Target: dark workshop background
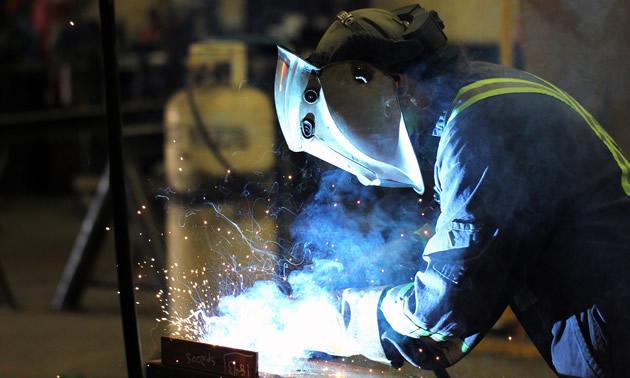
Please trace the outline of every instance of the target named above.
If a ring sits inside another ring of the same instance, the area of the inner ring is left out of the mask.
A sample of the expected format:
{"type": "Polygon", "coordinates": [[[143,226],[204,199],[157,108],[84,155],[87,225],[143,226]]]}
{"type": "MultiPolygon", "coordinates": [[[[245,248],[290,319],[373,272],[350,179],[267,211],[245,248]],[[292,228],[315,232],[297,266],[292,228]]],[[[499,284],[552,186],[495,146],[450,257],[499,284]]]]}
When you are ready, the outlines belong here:
{"type": "MultiPolygon", "coordinates": [[[[111,214],[102,187],[107,161],[106,129],[98,2],[94,0],[0,0],[0,324],[0,377],[111,377],[126,376],[124,347],[117,292],[111,214]]],[[[212,39],[236,40],[248,45],[247,82],[271,100],[276,44],[283,44],[302,54],[310,50],[338,11],[369,7],[396,8],[410,1],[360,0],[320,0],[307,2],[282,0],[116,0],[120,92],[129,190],[130,229],[133,259],[138,266],[155,257],[168,260],[166,243],[147,243],[143,230],[164,231],[165,215],[161,197],[168,185],[165,157],[165,112],[168,101],[188,84],[187,58],[191,44],[212,39]],[[144,210],[153,214],[138,217],[144,210]]],[[[420,4],[439,11],[451,40],[462,44],[472,57],[519,67],[553,82],[579,100],[626,151],[630,151],[630,23],[630,2],[619,0],[572,1],[568,0],[476,0],[444,1],[430,0],[420,4]]],[[[467,358],[448,371],[454,376],[490,376],[539,377],[552,375],[508,312],[492,334],[467,358]]],[[[164,316],[155,295],[162,288],[159,276],[140,271],[136,292],[143,360],[159,359],[159,338],[166,330],[156,319],[164,316]]],[[[278,163],[279,177],[285,167],[278,163]]]]}

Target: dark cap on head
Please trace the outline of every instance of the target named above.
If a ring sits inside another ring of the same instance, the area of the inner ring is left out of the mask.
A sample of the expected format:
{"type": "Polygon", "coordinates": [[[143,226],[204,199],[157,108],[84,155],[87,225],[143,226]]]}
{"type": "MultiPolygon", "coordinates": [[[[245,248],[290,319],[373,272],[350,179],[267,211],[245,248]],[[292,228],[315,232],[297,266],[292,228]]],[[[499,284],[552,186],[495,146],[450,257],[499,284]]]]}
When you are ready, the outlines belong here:
{"type": "Polygon", "coordinates": [[[329,63],[346,60],[359,60],[368,62],[387,70],[422,56],[432,55],[441,51],[446,44],[447,38],[441,30],[445,27],[435,11],[428,11],[416,4],[392,11],[370,8],[357,10],[350,12],[343,11],[338,14],[336,19],[324,34],[315,50],[309,59],[310,62],[320,67],[329,63]]]}

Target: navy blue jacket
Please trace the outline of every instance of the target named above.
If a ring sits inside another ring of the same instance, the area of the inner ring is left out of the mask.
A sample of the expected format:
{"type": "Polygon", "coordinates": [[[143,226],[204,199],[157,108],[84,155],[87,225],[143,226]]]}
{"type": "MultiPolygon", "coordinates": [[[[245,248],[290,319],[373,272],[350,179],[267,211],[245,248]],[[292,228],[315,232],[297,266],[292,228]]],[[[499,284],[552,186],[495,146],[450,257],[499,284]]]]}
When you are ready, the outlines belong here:
{"type": "MultiPolygon", "coordinates": [[[[429,267],[416,274],[413,285],[391,289],[383,301],[383,342],[394,364],[404,358],[416,365],[430,369],[444,367],[456,362],[479,342],[509,305],[542,355],[557,374],[576,376],[630,376],[630,364],[623,360],[630,351],[630,225],[630,183],[628,179],[628,162],[614,142],[590,116],[565,97],[531,91],[527,93],[506,93],[475,100],[470,106],[458,112],[457,103],[444,107],[446,121],[438,124],[440,139],[434,170],[435,189],[439,196],[441,209],[434,234],[423,252],[429,267]],[[396,324],[402,317],[396,311],[403,312],[402,320],[417,327],[415,331],[396,324]]],[[[536,83],[558,93],[544,81],[523,72],[487,63],[472,62],[460,88],[486,79],[515,78],[536,83]]],[[[481,93],[502,87],[489,85],[468,94],[481,93]]]]}

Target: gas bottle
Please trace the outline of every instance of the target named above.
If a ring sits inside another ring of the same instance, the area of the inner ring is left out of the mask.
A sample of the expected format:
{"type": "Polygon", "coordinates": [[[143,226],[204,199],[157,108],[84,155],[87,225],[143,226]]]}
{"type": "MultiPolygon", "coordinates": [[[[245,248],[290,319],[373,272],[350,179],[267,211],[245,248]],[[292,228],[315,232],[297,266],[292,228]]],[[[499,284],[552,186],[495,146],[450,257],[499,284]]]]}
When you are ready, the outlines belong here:
{"type": "Polygon", "coordinates": [[[273,150],[276,134],[275,114],[271,100],[263,91],[247,85],[246,46],[243,42],[211,40],[191,45],[187,62],[191,79],[188,86],[174,93],[167,103],[165,110],[165,170],[170,193],[166,221],[168,257],[168,279],[169,292],[164,296],[173,336],[202,341],[204,330],[203,319],[212,315],[215,307],[221,297],[238,294],[258,280],[274,278],[277,222],[268,209],[273,203],[270,197],[275,180],[275,155],[273,150]]]}
{"type": "Polygon", "coordinates": [[[191,75],[202,77],[190,83],[189,87],[176,92],[167,103],[165,113],[165,167],[168,181],[174,191],[187,191],[210,178],[221,178],[228,174],[248,175],[253,172],[266,172],[273,169],[275,162],[272,146],[275,140],[275,115],[271,101],[265,93],[258,89],[249,87],[246,80],[246,52],[244,43],[225,41],[210,41],[191,45],[188,64],[191,75]]]}

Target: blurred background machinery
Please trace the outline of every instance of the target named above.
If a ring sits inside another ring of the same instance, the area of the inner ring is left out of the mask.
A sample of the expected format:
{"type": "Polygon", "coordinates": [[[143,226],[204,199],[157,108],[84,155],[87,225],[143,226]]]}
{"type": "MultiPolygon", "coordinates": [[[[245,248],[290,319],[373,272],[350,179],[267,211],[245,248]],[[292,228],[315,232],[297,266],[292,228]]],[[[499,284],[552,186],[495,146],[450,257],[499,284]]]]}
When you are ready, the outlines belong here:
{"type": "MultiPolygon", "coordinates": [[[[142,334],[145,360],[155,355],[154,332],[169,332],[154,324],[162,317],[171,274],[194,275],[213,270],[213,281],[224,293],[237,292],[259,279],[279,276],[264,256],[282,257],[290,240],[289,226],[293,214],[317,187],[320,170],[325,169],[303,155],[290,153],[280,141],[271,99],[276,58],[275,44],[282,44],[304,56],[312,48],[338,11],[369,7],[396,8],[413,2],[401,0],[324,0],[305,2],[274,0],[116,0],[119,66],[132,239],[141,322],[147,325],[142,334]],[[239,273],[254,266],[261,270],[245,281],[239,273]],[[212,248],[214,260],[204,253],[212,248]]],[[[107,161],[98,11],[97,0],[5,0],[0,5],[0,306],[23,308],[0,313],[5,324],[14,324],[0,350],[11,363],[0,364],[1,376],[38,376],[52,374],[80,376],[118,376],[124,374],[121,338],[112,338],[117,308],[113,271],[107,184],[103,179],[107,161]],[[21,351],[36,344],[54,358],[31,363],[21,351]],[[64,353],[79,356],[63,366],[56,357],[58,340],[48,335],[66,338],[64,353]],[[47,312],[52,298],[56,308],[89,310],[85,313],[47,312]],[[86,353],[86,340],[94,340],[100,352],[96,357],[86,353]]],[[[588,2],[531,0],[447,1],[426,0],[419,3],[440,13],[452,42],[460,43],[472,58],[510,65],[543,76],[569,92],[589,110],[625,150],[630,152],[630,133],[628,129],[630,86],[630,58],[628,14],[630,3],[620,0],[604,0],[588,2]]],[[[490,337],[459,365],[465,374],[505,365],[518,367],[515,376],[541,362],[507,313],[490,337]]],[[[183,303],[180,311],[188,312],[199,303],[213,304],[214,298],[199,298],[198,303],[183,303]]],[[[172,293],[193,288],[175,285],[172,293]]]]}

